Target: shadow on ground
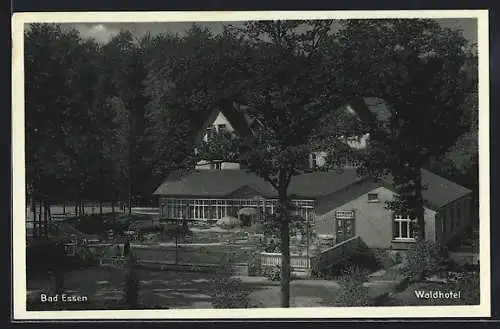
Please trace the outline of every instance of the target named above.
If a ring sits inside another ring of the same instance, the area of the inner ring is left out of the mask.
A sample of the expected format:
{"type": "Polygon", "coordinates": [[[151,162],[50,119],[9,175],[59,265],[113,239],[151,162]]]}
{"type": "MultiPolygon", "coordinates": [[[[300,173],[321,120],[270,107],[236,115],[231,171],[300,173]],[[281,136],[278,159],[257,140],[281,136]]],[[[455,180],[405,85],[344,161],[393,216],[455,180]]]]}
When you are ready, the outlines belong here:
{"type": "MultiPolygon", "coordinates": [[[[212,308],[210,301],[210,274],[206,273],[192,272],[164,271],[146,270],[138,269],[137,274],[139,280],[139,300],[144,308],[166,309],[193,308],[212,308]]],[[[119,269],[103,268],[91,268],[64,273],[64,286],[66,294],[84,296],[88,299],[87,303],[77,303],[65,304],[64,309],[96,309],[123,308],[119,306],[119,301],[123,299],[125,278],[125,272],[119,269]]],[[[54,284],[52,279],[48,276],[40,276],[27,281],[28,295],[28,310],[47,310],[62,309],[48,303],[40,303],[40,294],[52,295],[54,284]]],[[[240,287],[250,293],[267,288],[272,282],[259,282],[251,283],[243,282],[240,287]]]]}

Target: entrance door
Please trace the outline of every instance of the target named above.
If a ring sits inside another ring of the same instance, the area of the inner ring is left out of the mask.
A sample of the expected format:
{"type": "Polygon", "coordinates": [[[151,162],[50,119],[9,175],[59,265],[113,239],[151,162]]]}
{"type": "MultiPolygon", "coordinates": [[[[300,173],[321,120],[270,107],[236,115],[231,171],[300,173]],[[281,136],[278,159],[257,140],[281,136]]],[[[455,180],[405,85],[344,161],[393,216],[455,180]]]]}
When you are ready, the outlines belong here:
{"type": "Polygon", "coordinates": [[[355,220],[354,211],[337,211],[335,215],[336,217],[336,243],[339,243],[355,236],[355,220]]]}

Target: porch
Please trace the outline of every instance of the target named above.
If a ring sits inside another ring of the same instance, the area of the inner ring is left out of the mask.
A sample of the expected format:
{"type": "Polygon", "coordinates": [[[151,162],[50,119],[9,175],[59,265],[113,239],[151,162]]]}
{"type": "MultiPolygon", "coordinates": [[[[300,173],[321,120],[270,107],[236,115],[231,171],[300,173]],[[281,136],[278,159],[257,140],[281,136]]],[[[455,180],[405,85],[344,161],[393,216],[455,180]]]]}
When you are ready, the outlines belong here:
{"type": "MultiPolygon", "coordinates": [[[[314,267],[326,264],[330,265],[334,265],[344,261],[355,253],[361,245],[361,240],[359,236],[354,236],[321,251],[315,255],[308,255],[290,254],[290,264],[292,273],[308,275],[309,277],[314,267]]],[[[282,253],[277,253],[261,252],[258,256],[260,266],[259,271],[264,272],[266,268],[273,267],[281,267],[282,253]]]]}

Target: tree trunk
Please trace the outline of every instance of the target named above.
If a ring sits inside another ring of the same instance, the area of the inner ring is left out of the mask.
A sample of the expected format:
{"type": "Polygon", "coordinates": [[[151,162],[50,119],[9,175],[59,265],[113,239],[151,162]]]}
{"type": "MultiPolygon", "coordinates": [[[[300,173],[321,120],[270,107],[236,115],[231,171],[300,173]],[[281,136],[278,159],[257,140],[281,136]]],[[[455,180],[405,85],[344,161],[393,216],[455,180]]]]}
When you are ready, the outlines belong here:
{"type": "Polygon", "coordinates": [[[64,200],[63,203],[63,214],[67,213],[66,212],[66,200],[64,200]]]}
{"type": "Polygon", "coordinates": [[[37,224],[38,228],[38,236],[40,237],[42,234],[41,228],[42,224],[42,202],[40,199],[39,204],[38,222],[37,224]]]}
{"type": "Polygon", "coordinates": [[[33,179],[32,182],[30,189],[30,197],[32,216],[33,234],[33,238],[37,239],[38,235],[37,226],[36,224],[37,218],[37,203],[36,205],[37,197],[37,193],[36,186],[37,188],[36,179],[33,179]]]}
{"type": "Polygon", "coordinates": [[[35,238],[37,237],[36,226],[36,215],[37,217],[36,208],[36,202],[34,196],[33,196],[30,201],[31,201],[32,220],[33,226],[33,237],[35,238]]]}
{"type": "Polygon", "coordinates": [[[280,232],[281,254],[282,254],[281,261],[281,306],[287,309],[290,305],[290,277],[291,273],[290,266],[290,247],[289,243],[290,239],[289,217],[287,191],[286,172],[281,169],[279,181],[279,191],[280,213],[279,217],[280,221],[280,232]]]}
{"type": "Polygon", "coordinates": [[[113,199],[111,202],[111,208],[113,215],[115,212],[115,203],[113,199]]]}
{"type": "Polygon", "coordinates": [[[177,265],[179,262],[179,256],[178,241],[179,231],[179,227],[178,218],[176,221],[176,225],[175,242],[175,264],[177,265]]]}
{"type": "Polygon", "coordinates": [[[129,177],[128,192],[128,204],[127,206],[128,210],[128,214],[131,215],[132,201],[132,185],[131,180],[129,177]]]}
{"type": "Polygon", "coordinates": [[[99,200],[99,213],[101,217],[103,214],[103,207],[102,200],[99,200]]]}
{"type": "Polygon", "coordinates": [[[282,255],[281,262],[281,306],[284,308],[288,308],[290,305],[290,260],[289,231],[289,227],[288,218],[282,218],[281,227],[281,251],[282,255]]]}
{"type": "Polygon", "coordinates": [[[46,202],[44,202],[44,225],[43,223],[44,229],[44,236],[47,237],[48,237],[48,203],[46,202]]]}
{"type": "Polygon", "coordinates": [[[49,203],[51,202],[47,203],[48,214],[49,222],[52,222],[51,209],[51,203],[49,203]]]}
{"type": "Polygon", "coordinates": [[[425,224],[424,209],[424,205],[422,193],[422,177],[420,168],[419,168],[416,175],[415,184],[415,198],[416,204],[417,210],[416,208],[417,226],[417,232],[416,238],[418,239],[425,240],[425,224]]]}

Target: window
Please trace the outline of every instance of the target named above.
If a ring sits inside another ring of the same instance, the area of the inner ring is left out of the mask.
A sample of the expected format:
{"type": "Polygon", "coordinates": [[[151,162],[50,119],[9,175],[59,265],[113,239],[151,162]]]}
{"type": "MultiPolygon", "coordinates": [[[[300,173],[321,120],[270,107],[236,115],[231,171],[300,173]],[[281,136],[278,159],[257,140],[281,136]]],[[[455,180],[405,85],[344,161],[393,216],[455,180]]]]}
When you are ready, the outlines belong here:
{"type": "Polygon", "coordinates": [[[207,141],[210,141],[211,140],[213,136],[215,131],[214,127],[209,127],[206,129],[207,141]]]}
{"type": "Polygon", "coordinates": [[[354,226],[355,214],[354,210],[340,210],[335,212],[336,225],[337,243],[339,243],[353,236],[355,231],[354,226]]]}
{"type": "Polygon", "coordinates": [[[414,231],[414,221],[407,216],[394,215],[393,238],[396,240],[415,240],[414,231]]]}
{"type": "Polygon", "coordinates": [[[354,213],[355,212],[351,210],[349,211],[344,210],[340,210],[335,212],[335,218],[338,219],[353,219],[355,218],[354,213]]]}
{"type": "Polygon", "coordinates": [[[218,124],[218,132],[220,133],[226,131],[226,124],[218,124]]]}
{"type": "Polygon", "coordinates": [[[368,193],[368,202],[373,203],[378,203],[379,201],[378,197],[378,193],[368,193]]]}
{"type": "Polygon", "coordinates": [[[312,153],[311,158],[312,158],[311,163],[311,167],[313,168],[317,168],[318,165],[317,160],[317,155],[316,153],[312,153]]]}

